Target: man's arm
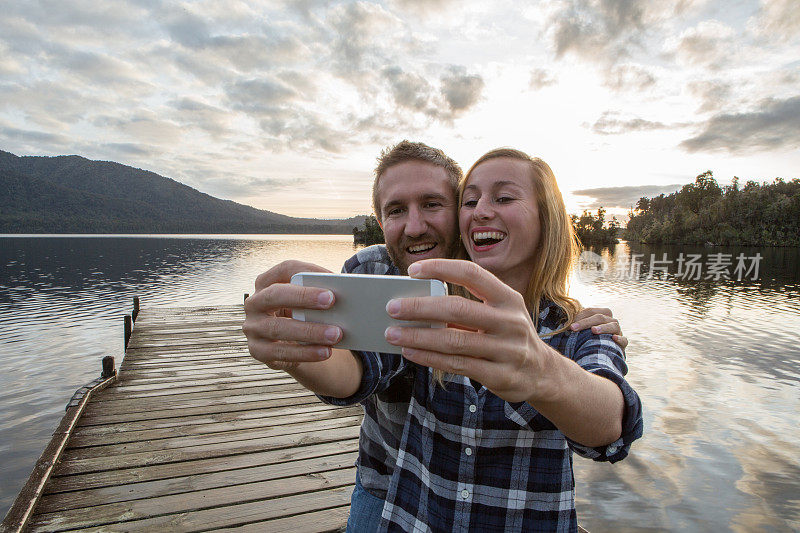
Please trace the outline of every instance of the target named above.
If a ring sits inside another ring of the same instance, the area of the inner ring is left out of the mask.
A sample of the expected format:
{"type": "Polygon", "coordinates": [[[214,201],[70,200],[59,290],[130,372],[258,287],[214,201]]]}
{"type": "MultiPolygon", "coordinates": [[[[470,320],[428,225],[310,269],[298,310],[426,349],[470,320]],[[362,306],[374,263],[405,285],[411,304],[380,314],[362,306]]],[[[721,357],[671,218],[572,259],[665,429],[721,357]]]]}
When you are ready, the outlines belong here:
{"type": "Polygon", "coordinates": [[[296,261],[286,261],[259,275],[256,281],[256,292],[245,301],[245,320],[242,328],[248,340],[248,347],[251,355],[271,368],[286,371],[305,387],[318,394],[342,398],[350,396],[358,390],[364,372],[360,360],[349,351],[331,348],[341,339],[342,332],[339,327],[298,321],[291,318],[291,309],[327,309],[333,305],[335,297],[331,290],[289,284],[292,274],[305,271],[328,272],[328,270],[313,264],[296,261]]]}

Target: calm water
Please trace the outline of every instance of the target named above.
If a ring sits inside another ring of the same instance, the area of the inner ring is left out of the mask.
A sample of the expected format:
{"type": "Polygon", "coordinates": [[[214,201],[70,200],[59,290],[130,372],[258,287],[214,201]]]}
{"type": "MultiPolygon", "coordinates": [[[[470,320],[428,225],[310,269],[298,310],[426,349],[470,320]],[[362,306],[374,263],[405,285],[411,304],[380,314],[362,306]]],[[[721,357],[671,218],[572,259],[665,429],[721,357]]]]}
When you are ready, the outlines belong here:
{"type": "MultiPolygon", "coordinates": [[[[800,346],[800,249],[754,249],[654,247],[630,247],[620,243],[614,250],[600,250],[602,271],[588,265],[574,273],[572,293],[584,303],[611,306],[631,341],[628,351],[629,379],[644,400],[646,432],[627,460],[612,466],[575,458],[580,522],[592,532],[642,529],[704,531],[721,528],[742,531],[800,529],[800,346]],[[730,279],[682,279],[674,261],[667,274],[648,278],[649,257],[664,258],[676,261],[681,254],[700,254],[705,278],[711,254],[731,254],[730,279]],[[760,252],[759,279],[736,281],[736,256],[751,257],[760,252]],[[638,253],[645,265],[631,276],[630,262],[638,253]]],[[[255,275],[286,258],[298,258],[336,270],[355,251],[350,236],[155,237],[0,237],[0,512],[4,515],[51,435],[74,391],[99,375],[101,357],[114,354],[119,364],[122,352],[122,316],[130,312],[133,295],[141,297],[142,307],[241,304],[243,292],[252,292],[255,275]]]]}

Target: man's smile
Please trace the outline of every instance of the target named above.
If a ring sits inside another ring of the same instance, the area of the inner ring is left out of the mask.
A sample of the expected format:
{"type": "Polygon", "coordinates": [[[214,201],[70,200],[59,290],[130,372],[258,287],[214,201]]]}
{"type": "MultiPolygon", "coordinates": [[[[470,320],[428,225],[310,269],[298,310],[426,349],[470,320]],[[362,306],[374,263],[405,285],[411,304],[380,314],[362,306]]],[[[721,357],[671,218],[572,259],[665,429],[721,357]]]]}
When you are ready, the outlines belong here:
{"type": "Polygon", "coordinates": [[[410,254],[422,254],[427,252],[435,247],[436,247],[437,243],[433,242],[429,242],[427,243],[423,243],[410,246],[405,249],[410,254]]]}

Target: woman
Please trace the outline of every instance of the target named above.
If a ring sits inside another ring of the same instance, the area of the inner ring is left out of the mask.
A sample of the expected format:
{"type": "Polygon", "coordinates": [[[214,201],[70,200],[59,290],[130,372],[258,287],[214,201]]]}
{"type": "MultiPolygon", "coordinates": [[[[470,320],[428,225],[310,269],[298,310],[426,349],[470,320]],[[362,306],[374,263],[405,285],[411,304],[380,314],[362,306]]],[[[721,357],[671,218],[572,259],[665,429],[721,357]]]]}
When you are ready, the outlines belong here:
{"type": "Polygon", "coordinates": [[[465,287],[476,299],[459,297],[399,299],[388,303],[388,314],[401,320],[435,320],[453,325],[444,329],[388,328],[386,339],[403,348],[404,359],[386,374],[414,374],[414,385],[399,454],[383,509],[381,529],[497,531],[516,530],[577,530],[571,450],[596,460],[618,461],[626,456],[631,442],[643,432],[639,398],[623,378],[627,370],[622,352],[609,336],[567,331],[579,305],[567,295],[567,277],[576,252],[575,236],[552,172],[546,163],[516,150],[501,149],[487,153],[477,161],[459,184],[461,241],[473,262],[440,259],[415,262],[407,270],[412,277],[441,279],[465,287]]]}

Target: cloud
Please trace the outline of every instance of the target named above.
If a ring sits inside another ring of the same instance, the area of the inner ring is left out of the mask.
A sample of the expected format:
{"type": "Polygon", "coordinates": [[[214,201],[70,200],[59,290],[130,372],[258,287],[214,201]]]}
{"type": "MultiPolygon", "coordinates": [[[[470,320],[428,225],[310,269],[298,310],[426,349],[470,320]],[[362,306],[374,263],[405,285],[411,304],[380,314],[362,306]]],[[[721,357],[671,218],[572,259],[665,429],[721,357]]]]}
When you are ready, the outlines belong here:
{"type": "Polygon", "coordinates": [[[689,152],[726,152],[734,154],[750,153],[762,151],[797,149],[800,145],[800,95],[781,100],[772,98],[762,101],[756,110],[750,112],[717,114],[703,124],[703,131],[694,137],[686,139],[679,146],[689,152]]]}
{"type": "Polygon", "coordinates": [[[0,137],[13,139],[13,147],[8,148],[26,153],[40,153],[43,151],[60,152],[67,148],[75,140],[70,136],[35,130],[17,128],[9,125],[0,121],[0,137]]]}
{"type": "Polygon", "coordinates": [[[638,33],[645,27],[647,2],[640,0],[597,1],[589,0],[578,0],[562,3],[552,16],[548,25],[557,58],[559,58],[570,52],[586,59],[601,59],[612,62],[614,56],[627,56],[627,47],[638,41],[638,33]]]}
{"type": "Polygon", "coordinates": [[[485,84],[480,75],[468,75],[464,67],[456,66],[451,66],[448,72],[441,77],[441,91],[453,115],[456,115],[470,108],[479,100],[485,84]]]}
{"type": "Polygon", "coordinates": [[[707,112],[718,111],[724,107],[729,100],[732,94],[732,87],[730,83],[718,80],[708,81],[696,81],[688,83],[688,90],[694,96],[700,99],[701,103],[697,111],[701,113],[707,112]]]}
{"type": "Polygon", "coordinates": [[[754,32],[761,37],[771,41],[788,42],[800,36],[800,12],[796,0],[762,0],[759,12],[751,19],[750,24],[754,32]]]}
{"type": "Polygon", "coordinates": [[[429,109],[433,92],[433,88],[430,83],[421,76],[403,71],[400,67],[393,66],[384,69],[383,74],[390,88],[390,91],[395,101],[399,106],[416,111],[423,112],[429,109]]]}
{"type": "Polygon", "coordinates": [[[601,115],[591,128],[594,132],[603,135],[615,135],[636,132],[668,129],[685,126],[682,124],[669,124],[637,118],[622,119],[614,112],[607,111],[601,115]]]}
{"type": "Polygon", "coordinates": [[[684,185],[680,184],[673,184],[669,185],[647,185],[631,186],[596,188],[577,190],[571,193],[577,196],[587,197],[593,200],[584,206],[587,209],[596,209],[600,207],[611,208],[622,208],[626,209],[635,205],[641,197],[652,197],[661,194],[668,194],[678,190],[684,185]]]}
{"type": "Polygon", "coordinates": [[[605,74],[604,84],[611,89],[618,91],[629,89],[639,91],[643,91],[653,87],[656,83],[656,78],[648,69],[639,65],[631,64],[612,66],[605,74]]]}
{"type": "Polygon", "coordinates": [[[173,110],[172,116],[176,122],[184,126],[195,127],[208,134],[218,140],[231,132],[231,113],[227,110],[204,103],[194,98],[188,97],[184,97],[170,103],[173,110]]]}
{"type": "Polygon", "coordinates": [[[329,33],[333,31],[331,47],[334,71],[343,77],[358,76],[368,76],[373,72],[378,71],[390,62],[386,36],[391,36],[390,41],[401,38],[399,20],[379,5],[362,2],[357,2],[341,6],[337,6],[328,13],[330,28],[325,28],[329,33]]]}
{"type": "Polygon", "coordinates": [[[736,31],[723,23],[715,20],[708,20],[699,22],[696,26],[683,31],[676,42],[667,44],[668,49],[671,48],[673,53],[678,59],[686,64],[703,66],[717,70],[721,69],[735,57],[739,48],[736,31]]]}
{"type": "Polygon", "coordinates": [[[535,91],[537,91],[545,87],[555,84],[557,80],[552,73],[543,68],[536,68],[531,71],[531,75],[529,83],[529,88],[535,91]]]}
{"type": "MultiPolygon", "coordinates": [[[[440,76],[438,90],[420,74],[405,71],[396,65],[383,70],[383,75],[389,88],[395,103],[402,109],[423,114],[429,118],[449,122],[476,104],[480,99],[485,83],[480,75],[468,74],[464,66],[449,65],[440,76]]],[[[413,127],[414,117],[406,117],[407,127],[413,127]]]]}
{"type": "Polygon", "coordinates": [[[556,57],[560,59],[569,54],[597,64],[602,68],[606,68],[646,50],[646,44],[653,34],[661,32],[666,23],[698,9],[707,0],[681,0],[677,2],[654,2],[647,0],[562,0],[555,3],[547,22],[545,36],[550,41],[556,57]]]}
{"type": "Polygon", "coordinates": [[[101,152],[105,151],[126,156],[145,157],[151,157],[158,154],[163,153],[163,151],[155,147],[134,143],[107,143],[100,145],[101,152]]]}
{"type": "Polygon", "coordinates": [[[15,110],[28,120],[44,128],[55,130],[65,131],[72,125],[80,121],[87,114],[87,110],[98,105],[92,98],[73,88],[60,83],[43,80],[24,85],[17,83],[12,83],[0,85],[0,109],[5,108],[15,110]]]}
{"type": "Polygon", "coordinates": [[[112,128],[120,133],[124,138],[136,140],[142,142],[150,142],[162,145],[173,145],[179,142],[184,134],[183,129],[173,121],[162,119],[158,113],[148,110],[135,110],[125,116],[100,115],[93,118],[92,122],[95,126],[112,128]]]}
{"type": "Polygon", "coordinates": [[[234,82],[226,88],[229,103],[235,109],[256,115],[268,113],[276,107],[285,104],[299,96],[297,92],[283,82],[266,78],[251,79],[234,82]]]}

